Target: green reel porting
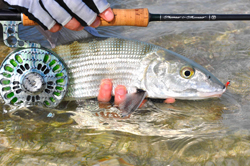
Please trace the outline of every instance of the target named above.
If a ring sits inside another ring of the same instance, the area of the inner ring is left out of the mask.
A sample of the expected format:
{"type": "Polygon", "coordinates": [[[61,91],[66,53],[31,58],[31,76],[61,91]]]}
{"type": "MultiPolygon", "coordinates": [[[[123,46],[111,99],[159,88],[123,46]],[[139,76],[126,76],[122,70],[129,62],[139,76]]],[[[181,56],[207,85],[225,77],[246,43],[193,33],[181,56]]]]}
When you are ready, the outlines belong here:
{"type": "Polygon", "coordinates": [[[0,67],[0,93],[2,97],[6,104],[19,105],[44,105],[48,107],[56,107],[62,100],[67,92],[68,78],[67,70],[66,66],[61,58],[55,53],[49,50],[41,48],[25,48],[23,49],[18,49],[7,56],[3,62],[0,67]]]}

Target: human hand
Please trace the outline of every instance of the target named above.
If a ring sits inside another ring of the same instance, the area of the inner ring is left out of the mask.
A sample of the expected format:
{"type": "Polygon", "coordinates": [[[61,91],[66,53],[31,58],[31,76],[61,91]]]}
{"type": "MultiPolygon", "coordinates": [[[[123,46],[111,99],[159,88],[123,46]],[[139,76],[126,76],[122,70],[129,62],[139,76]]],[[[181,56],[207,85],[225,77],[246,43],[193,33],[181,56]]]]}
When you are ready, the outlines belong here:
{"type": "MultiPolygon", "coordinates": [[[[97,96],[98,101],[102,102],[106,103],[104,102],[109,102],[111,100],[112,94],[112,89],[113,87],[112,80],[108,79],[103,79],[101,82],[100,88],[99,91],[98,98],[97,96]]],[[[118,85],[115,89],[115,100],[114,98],[115,105],[119,105],[123,100],[124,102],[127,92],[126,87],[122,85],[118,85]]]]}
{"type": "Polygon", "coordinates": [[[114,15],[106,0],[17,0],[4,0],[7,4],[15,8],[26,15],[32,20],[37,22],[40,25],[46,30],[48,29],[52,32],[56,32],[60,30],[64,26],[69,29],[77,31],[81,31],[84,27],[89,25],[93,27],[98,27],[100,24],[100,19],[98,15],[107,21],[113,21],[114,15]]]}
{"type": "MultiPolygon", "coordinates": [[[[112,96],[112,89],[113,85],[111,80],[109,79],[103,79],[100,86],[98,98],[98,101],[103,102],[109,102],[112,96]]],[[[115,105],[119,105],[120,104],[125,100],[127,92],[126,87],[122,85],[118,85],[115,89],[115,100],[114,98],[115,105]]],[[[175,99],[173,98],[169,98],[165,100],[164,99],[164,103],[174,103],[175,101],[175,99]]],[[[144,102],[141,103],[145,103],[145,100],[144,102]]]]}

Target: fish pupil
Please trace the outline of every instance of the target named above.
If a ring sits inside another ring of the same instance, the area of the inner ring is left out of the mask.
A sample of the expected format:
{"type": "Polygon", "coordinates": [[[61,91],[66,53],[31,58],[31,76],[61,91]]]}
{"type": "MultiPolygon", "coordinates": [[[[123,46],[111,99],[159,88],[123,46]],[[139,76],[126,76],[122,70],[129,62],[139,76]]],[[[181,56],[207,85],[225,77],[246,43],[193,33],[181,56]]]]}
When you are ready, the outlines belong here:
{"type": "Polygon", "coordinates": [[[186,77],[189,77],[191,73],[190,71],[185,71],[184,74],[186,77]]]}

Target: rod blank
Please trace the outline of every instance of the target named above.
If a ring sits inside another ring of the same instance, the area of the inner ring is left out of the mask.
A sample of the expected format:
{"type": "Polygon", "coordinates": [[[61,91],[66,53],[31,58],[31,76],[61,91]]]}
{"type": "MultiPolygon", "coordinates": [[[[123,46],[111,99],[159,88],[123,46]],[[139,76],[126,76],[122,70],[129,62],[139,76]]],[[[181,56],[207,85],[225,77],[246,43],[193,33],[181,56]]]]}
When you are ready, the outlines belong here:
{"type": "Polygon", "coordinates": [[[0,20],[3,21],[21,21],[21,13],[17,12],[19,11],[13,10],[8,10],[0,9],[0,20]]]}
{"type": "Polygon", "coordinates": [[[250,20],[250,14],[150,14],[150,20],[148,21],[231,21],[250,20]]]}

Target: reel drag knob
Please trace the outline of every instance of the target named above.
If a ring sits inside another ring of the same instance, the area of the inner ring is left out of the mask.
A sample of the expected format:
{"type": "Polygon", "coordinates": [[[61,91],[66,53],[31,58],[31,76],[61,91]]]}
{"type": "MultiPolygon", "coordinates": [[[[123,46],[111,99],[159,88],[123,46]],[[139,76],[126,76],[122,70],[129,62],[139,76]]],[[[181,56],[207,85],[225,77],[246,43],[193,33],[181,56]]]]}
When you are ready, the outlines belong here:
{"type": "Polygon", "coordinates": [[[28,92],[26,93],[34,94],[38,94],[44,89],[45,83],[42,76],[37,73],[33,72],[31,73],[29,73],[23,78],[22,83],[23,89],[24,89],[28,92]]]}
{"type": "Polygon", "coordinates": [[[3,62],[0,67],[0,94],[5,102],[6,104],[21,105],[44,105],[48,107],[55,107],[61,102],[67,91],[68,79],[68,75],[66,70],[66,66],[61,58],[55,53],[49,50],[40,48],[26,48],[24,49],[19,49],[11,53],[7,56],[3,62]]]}

